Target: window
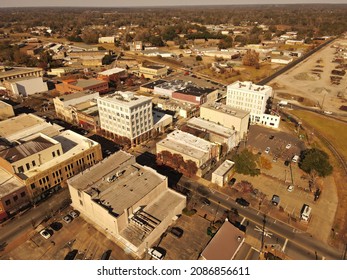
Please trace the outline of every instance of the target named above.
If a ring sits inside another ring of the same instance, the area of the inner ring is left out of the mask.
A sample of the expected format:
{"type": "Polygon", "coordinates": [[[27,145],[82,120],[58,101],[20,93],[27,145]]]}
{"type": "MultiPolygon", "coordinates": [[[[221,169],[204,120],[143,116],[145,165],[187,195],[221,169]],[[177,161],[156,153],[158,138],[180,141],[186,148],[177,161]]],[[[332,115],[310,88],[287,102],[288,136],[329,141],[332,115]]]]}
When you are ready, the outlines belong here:
{"type": "Polygon", "coordinates": [[[55,152],[53,150],[52,155],[54,158],[55,156],[55,152]]]}
{"type": "Polygon", "coordinates": [[[36,163],[34,159],[32,162],[32,166],[36,166],[36,163]]]}
{"type": "Polygon", "coordinates": [[[6,206],[10,205],[11,203],[11,201],[10,200],[6,200],[5,202],[6,206]]]}
{"type": "Polygon", "coordinates": [[[80,199],[79,201],[81,206],[83,206],[83,203],[80,199]]]}
{"type": "Polygon", "coordinates": [[[57,150],[57,155],[60,156],[60,152],[61,151],[57,150]]]}
{"type": "Polygon", "coordinates": [[[35,183],[32,183],[31,185],[31,189],[35,189],[36,185],[35,187],[35,183]]]}
{"type": "Polygon", "coordinates": [[[27,170],[30,170],[30,164],[28,163],[26,163],[26,166],[27,170]]]}
{"type": "Polygon", "coordinates": [[[19,174],[20,173],[24,173],[24,169],[23,166],[19,166],[18,169],[19,174]]]}
{"type": "Polygon", "coordinates": [[[14,201],[17,201],[18,200],[18,196],[16,194],[13,198],[14,201]]]}
{"type": "Polygon", "coordinates": [[[26,195],[27,194],[23,191],[23,193],[22,191],[20,195],[22,196],[20,197],[25,197],[26,195]]]}

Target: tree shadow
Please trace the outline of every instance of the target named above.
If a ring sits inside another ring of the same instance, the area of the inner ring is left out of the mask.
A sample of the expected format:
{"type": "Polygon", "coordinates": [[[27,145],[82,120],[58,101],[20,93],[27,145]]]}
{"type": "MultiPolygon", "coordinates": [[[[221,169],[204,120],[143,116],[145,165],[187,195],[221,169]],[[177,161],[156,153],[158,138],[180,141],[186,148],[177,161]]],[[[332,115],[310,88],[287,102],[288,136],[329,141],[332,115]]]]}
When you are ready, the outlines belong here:
{"type": "Polygon", "coordinates": [[[4,243],[0,244],[0,251],[4,251],[6,247],[8,244],[7,242],[2,242],[4,243]]]}

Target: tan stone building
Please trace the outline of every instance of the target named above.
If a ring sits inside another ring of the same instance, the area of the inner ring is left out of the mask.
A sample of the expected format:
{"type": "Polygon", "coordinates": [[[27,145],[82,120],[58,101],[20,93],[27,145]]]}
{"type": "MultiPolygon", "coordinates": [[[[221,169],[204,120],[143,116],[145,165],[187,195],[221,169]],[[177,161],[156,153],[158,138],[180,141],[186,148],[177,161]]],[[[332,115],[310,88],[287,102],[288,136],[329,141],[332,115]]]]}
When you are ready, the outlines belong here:
{"type": "Polygon", "coordinates": [[[15,115],[14,112],[13,107],[9,104],[0,100],[0,121],[3,120],[13,117],[15,115]]]}
{"type": "Polygon", "coordinates": [[[1,83],[8,80],[26,77],[42,77],[43,75],[43,69],[39,68],[16,67],[8,67],[0,66],[0,83],[1,83]]]}
{"type": "Polygon", "coordinates": [[[78,115],[78,111],[85,110],[90,107],[97,106],[96,100],[99,96],[98,92],[88,90],[86,91],[81,91],[53,98],[53,102],[55,110],[57,117],[67,122],[77,124],[79,123],[78,115]]]}
{"type": "Polygon", "coordinates": [[[0,222],[6,219],[20,210],[27,206],[30,202],[30,198],[27,192],[26,188],[24,184],[18,177],[11,173],[5,170],[0,168],[0,222]]]}
{"type": "Polygon", "coordinates": [[[0,122],[0,135],[5,140],[1,143],[0,158],[0,167],[20,179],[26,187],[28,195],[33,203],[40,200],[63,187],[66,187],[66,180],[78,173],[94,165],[102,159],[101,147],[98,143],[69,130],[60,132],[58,127],[45,123],[40,123],[40,118],[29,115],[24,115],[0,122]],[[12,124],[12,131],[7,131],[7,134],[2,132],[12,124]]]}
{"type": "Polygon", "coordinates": [[[214,122],[225,127],[235,130],[237,133],[238,142],[246,136],[248,131],[249,120],[249,116],[251,114],[247,111],[242,110],[230,107],[221,103],[213,102],[215,103],[207,103],[203,104],[200,108],[200,117],[203,119],[214,122]]]}
{"type": "Polygon", "coordinates": [[[190,160],[196,163],[198,170],[197,175],[201,176],[208,168],[212,161],[219,161],[219,147],[215,144],[193,135],[179,130],[176,130],[169,134],[168,134],[166,138],[160,141],[156,145],[156,153],[158,154],[164,151],[170,152],[172,154],[178,154],[182,156],[184,161],[190,160]]]}
{"type": "Polygon", "coordinates": [[[106,233],[110,234],[115,241],[126,250],[139,257],[143,255],[147,249],[155,242],[179,214],[181,214],[183,209],[186,205],[186,197],[168,188],[168,179],[151,168],[137,164],[134,156],[122,151],[119,151],[86,171],[68,180],[68,184],[73,207],[78,210],[106,233]]]}
{"type": "Polygon", "coordinates": [[[168,70],[166,66],[164,65],[139,65],[139,76],[143,75],[146,78],[150,78],[150,79],[166,77],[167,75],[168,70]]]}

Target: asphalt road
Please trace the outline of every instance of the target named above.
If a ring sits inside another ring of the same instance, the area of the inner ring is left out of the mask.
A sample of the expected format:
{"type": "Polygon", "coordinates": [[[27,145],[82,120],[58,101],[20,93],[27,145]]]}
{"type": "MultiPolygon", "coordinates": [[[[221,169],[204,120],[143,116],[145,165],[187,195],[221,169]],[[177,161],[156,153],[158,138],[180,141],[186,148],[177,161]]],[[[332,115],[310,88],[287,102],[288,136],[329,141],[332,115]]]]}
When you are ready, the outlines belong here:
{"type": "Polygon", "coordinates": [[[1,225],[0,230],[0,248],[5,246],[15,239],[21,235],[34,227],[37,227],[46,217],[51,215],[66,207],[70,205],[70,197],[69,192],[67,188],[60,191],[43,202],[34,208],[32,208],[27,211],[20,216],[16,216],[13,220],[7,222],[1,225]]]}

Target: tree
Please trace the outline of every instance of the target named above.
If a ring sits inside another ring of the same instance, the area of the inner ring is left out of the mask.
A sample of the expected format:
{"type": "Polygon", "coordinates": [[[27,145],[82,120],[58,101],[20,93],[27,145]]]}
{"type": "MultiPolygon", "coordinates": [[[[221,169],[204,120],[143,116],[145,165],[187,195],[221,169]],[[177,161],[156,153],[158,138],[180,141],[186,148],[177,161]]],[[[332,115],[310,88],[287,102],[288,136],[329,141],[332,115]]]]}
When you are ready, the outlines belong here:
{"type": "Polygon", "coordinates": [[[196,61],[202,61],[202,57],[199,55],[196,56],[196,61]]]}
{"type": "Polygon", "coordinates": [[[311,149],[304,150],[301,154],[301,160],[299,163],[299,167],[304,171],[309,174],[316,174],[320,177],[325,177],[331,174],[333,170],[333,168],[330,163],[329,161],[329,157],[325,152],[315,148],[311,149]]]}
{"type": "Polygon", "coordinates": [[[235,154],[237,155],[233,156],[233,160],[235,163],[235,171],[238,173],[247,175],[256,176],[260,174],[260,170],[257,168],[256,159],[256,155],[255,155],[251,152],[249,150],[245,149],[239,154],[235,154]]]}
{"type": "Polygon", "coordinates": [[[258,66],[259,68],[259,53],[254,50],[252,50],[248,49],[244,55],[243,58],[242,63],[243,61],[243,65],[248,66],[253,66],[257,68],[258,66]]]}

